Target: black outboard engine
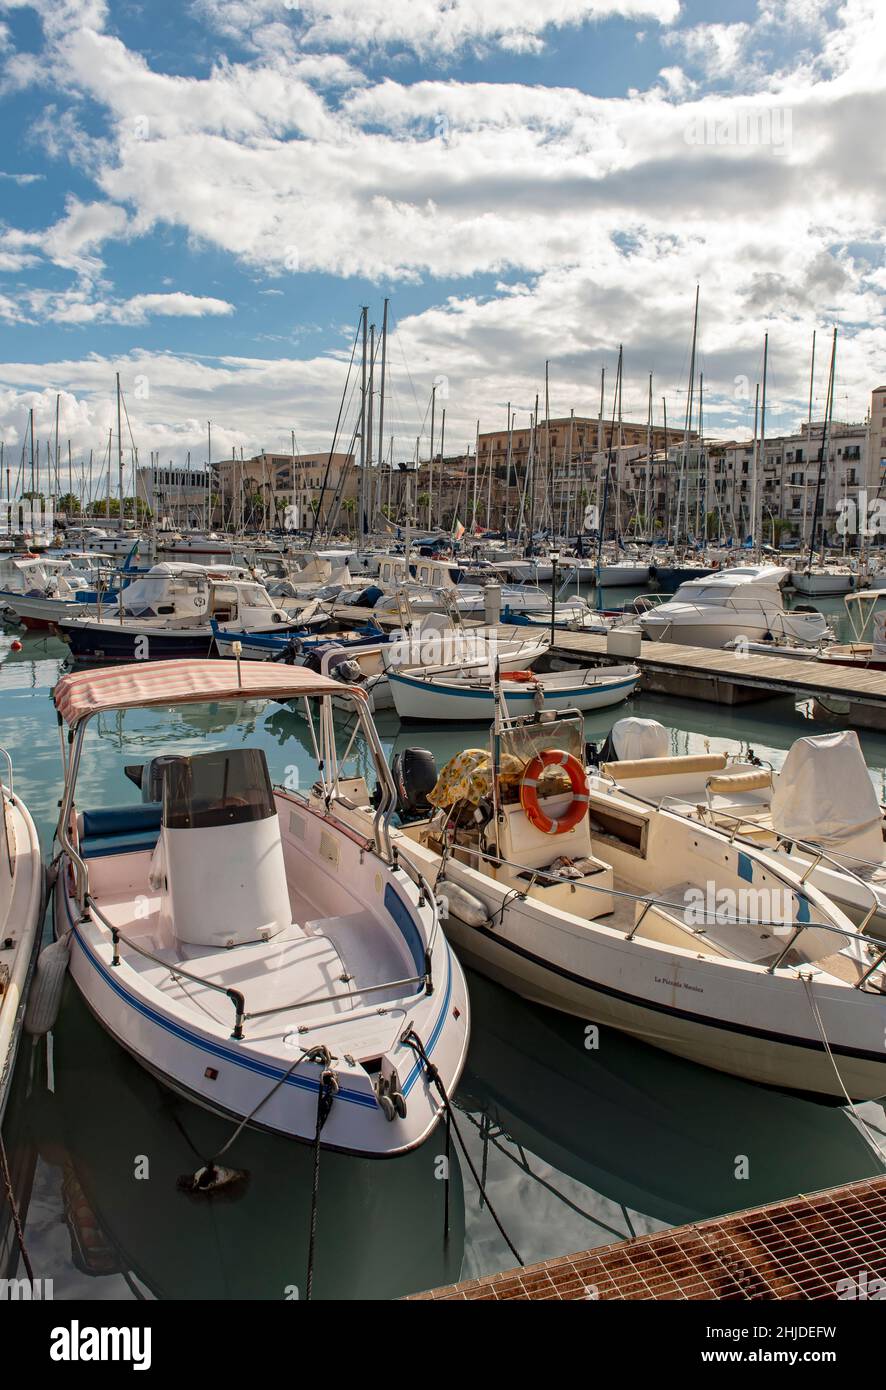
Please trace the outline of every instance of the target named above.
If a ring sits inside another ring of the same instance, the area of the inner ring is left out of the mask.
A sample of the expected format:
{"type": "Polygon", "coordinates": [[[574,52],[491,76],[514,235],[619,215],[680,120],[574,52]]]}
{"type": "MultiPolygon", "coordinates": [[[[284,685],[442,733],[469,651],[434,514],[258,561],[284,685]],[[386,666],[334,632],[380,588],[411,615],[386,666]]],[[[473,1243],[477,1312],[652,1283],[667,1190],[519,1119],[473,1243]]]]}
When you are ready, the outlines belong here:
{"type": "Polygon", "coordinates": [[[187,760],[178,755],[158,755],[144,764],[128,765],[124,767],[125,775],[141,789],[142,801],[146,803],[163,801],[163,780],[168,766],[187,760]]]}
{"type": "Polygon", "coordinates": [[[586,757],[589,765],[599,767],[602,763],[618,762],[618,754],[614,745],[611,730],[600,747],[590,744],[586,745],[586,757]],[[590,755],[593,749],[593,756],[590,755]]]}
{"type": "Polygon", "coordinates": [[[402,822],[427,818],[434,810],[426,798],[436,783],[438,774],[435,758],[429,750],[417,748],[407,748],[393,758],[391,766],[392,775],[397,789],[397,811],[402,822]]]}

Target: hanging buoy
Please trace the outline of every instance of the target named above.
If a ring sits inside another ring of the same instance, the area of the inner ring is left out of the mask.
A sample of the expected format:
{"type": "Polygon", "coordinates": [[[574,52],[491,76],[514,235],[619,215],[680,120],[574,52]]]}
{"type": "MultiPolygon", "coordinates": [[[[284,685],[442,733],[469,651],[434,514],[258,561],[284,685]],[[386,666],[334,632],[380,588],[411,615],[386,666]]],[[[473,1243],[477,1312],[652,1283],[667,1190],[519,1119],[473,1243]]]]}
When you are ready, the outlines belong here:
{"type": "Polygon", "coordinates": [[[10,645],[13,652],[20,652],[23,648],[22,642],[18,639],[13,639],[10,645]]]}
{"type": "Polygon", "coordinates": [[[64,983],[69,961],[70,937],[68,933],[57,941],[43,948],[38,958],[28,998],[23,1024],[25,1032],[30,1036],[37,1037],[47,1034],[54,1026],[58,1016],[64,983]]]}

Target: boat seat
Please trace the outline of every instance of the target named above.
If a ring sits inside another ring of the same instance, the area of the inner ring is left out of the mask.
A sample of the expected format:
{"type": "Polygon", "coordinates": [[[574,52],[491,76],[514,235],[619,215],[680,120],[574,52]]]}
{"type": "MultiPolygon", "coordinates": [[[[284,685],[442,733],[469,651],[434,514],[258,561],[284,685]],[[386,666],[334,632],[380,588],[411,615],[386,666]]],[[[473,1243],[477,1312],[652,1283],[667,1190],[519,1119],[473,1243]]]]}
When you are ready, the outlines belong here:
{"type": "Polygon", "coordinates": [[[153,851],[159,836],[163,804],[157,801],[83,812],[80,818],[80,853],[84,859],[123,853],[153,851]]]}
{"type": "Polygon", "coordinates": [[[601,775],[609,777],[618,782],[641,777],[657,777],[667,775],[722,771],[727,765],[726,754],[700,754],[698,755],[678,755],[667,757],[655,757],[603,763],[599,768],[601,775]]]}

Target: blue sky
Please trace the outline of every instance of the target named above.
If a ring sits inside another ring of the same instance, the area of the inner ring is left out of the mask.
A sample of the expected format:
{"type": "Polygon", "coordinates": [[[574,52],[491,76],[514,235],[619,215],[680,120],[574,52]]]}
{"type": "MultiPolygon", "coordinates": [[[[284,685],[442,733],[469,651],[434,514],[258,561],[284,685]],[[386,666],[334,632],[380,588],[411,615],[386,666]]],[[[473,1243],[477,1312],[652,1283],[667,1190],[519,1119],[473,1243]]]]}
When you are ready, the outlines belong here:
{"type": "Polygon", "coordinates": [[[803,411],[810,334],[840,324],[838,413],[860,419],[884,367],[882,157],[874,123],[883,116],[882,35],[873,0],[703,3],[699,0],[513,0],[508,4],[391,0],[203,0],[143,5],[95,0],[0,0],[4,176],[0,183],[0,437],[18,449],[29,404],[45,437],[60,392],[64,433],[82,453],[106,435],[115,369],[130,393],[147,381],[131,412],[141,455],[200,453],[206,418],[212,417],[221,448],[280,447],[293,427],[303,448],[328,444],[344,378],[343,361],[363,302],[380,324],[382,298],[389,296],[397,334],[391,346],[390,423],[398,455],[407,453],[422,429],[431,382],[441,382],[454,446],[501,419],[508,400],[528,411],[551,360],[552,411],[595,411],[599,377],[624,341],[627,409],[640,408],[650,370],[673,418],[681,414],[695,282],[701,285],[707,428],[724,435],[746,432],[765,331],[770,331],[772,425],[791,426],[803,411]],[[741,119],[750,113],[757,136],[742,144],[741,119]]]}

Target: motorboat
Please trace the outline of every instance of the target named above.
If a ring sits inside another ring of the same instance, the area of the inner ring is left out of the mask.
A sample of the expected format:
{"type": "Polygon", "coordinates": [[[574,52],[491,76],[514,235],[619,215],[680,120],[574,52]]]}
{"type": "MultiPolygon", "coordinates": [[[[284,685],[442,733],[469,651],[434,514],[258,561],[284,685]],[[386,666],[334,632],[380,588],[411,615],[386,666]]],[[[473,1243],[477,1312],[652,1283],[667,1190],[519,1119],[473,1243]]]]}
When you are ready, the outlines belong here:
{"type": "Polygon", "coordinates": [[[791,583],[796,592],[813,597],[819,597],[845,594],[863,585],[864,576],[859,573],[857,565],[851,564],[837,564],[815,565],[805,569],[795,568],[791,570],[791,583]]]}
{"type": "Polygon", "coordinates": [[[617,722],[600,757],[599,776],[642,804],[662,805],[722,833],[732,843],[751,843],[774,863],[787,865],[818,888],[864,931],[886,939],[886,822],[855,731],[827,732],[794,741],[779,771],[756,760],[716,753],[670,757],[668,733],[656,721],[628,719],[617,722]]]}
{"type": "Polygon", "coordinates": [[[0,848],[0,1123],[3,1117],[12,1077],[21,1032],[29,983],[42,928],[45,904],[43,863],[37,831],[27,807],[14,790],[11,757],[5,749],[0,749],[0,757],[6,765],[0,788],[3,822],[3,844],[0,848]]]}
{"type": "Polygon", "coordinates": [[[712,576],[683,583],[670,600],[648,608],[631,621],[642,629],[643,638],[719,649],[736,637],[779,642],[788,638],[811,646],[824,640],[831,634],[827,621],[816,609],[785,609],[781,589],[788,572],[774,565],[735,566],[712,576]]]}
{"type": "Polygon", "coordinates": [[[843,600],[853,639],[847,643],[835,642],[829,645],[818,654],[821,661],[843,666],[858,667],[869,670],[886,670],[886,609],[880,606],[882,600],[886,600],[886,591],[879,589],[863,589],[847,594],[843,600]]]}
{"type": "MultiPolygon", "coordinates": [[[[394,775],[400,786],[401,829],[392,836],[401,857],[434,881],[444,906],[446,929],[465,963],[534,1001],[624,1032],[681,1057],[750,1080],[831,1102],[880,1098],[886,1091],[886,1053],[883,1044],[886,945],[863,936],[818,886],[749,843],[730,844],[720,831],[663,806],[643,805],[615,784],[595,785],[584,773],[584,722],[573,714],[512,721],[500,713],[486,748],[466,749],[433,779],[427,755],[412,749],[413,761],[394,775]]],[[[354,811],[354,826],[371,825],[371,806],[354,811]]]]}
{"type": "MultiPolygon", "coordinates": [[[[186,592],[181,600],[153,601],[138,608],[132,589],[143,595],[140,580],[120,597],[118,611],[61,620],[56,624],[75,661],[106,662],[163,660],[211,656],[216,650],[213,623],[223,631],[229,626],[255,633],[280,633],[299,628],[299,619],[276,604],[264,587],[255,580],[230,578],[227,573],[190,567],[186,592]]],[[[143,583],[152,583],[153,569],[143,583]]],[[[162,592],[168,596],[169,590],[161,585],[162,592]]]]}
{"type": "Polygon", "coordinates": [[[633,694],[642,675],[635,665],[540,671],[537,660],[526,669],[499,670],[500,698],[494,671],[484,662],[485,669],[475,670],[468,666],[405,670],[388,668],[388,678],[395,708],[401,721],[489,723],[494,719],[499,697],[513,716],[543,711],[578,710],[583,712],[604,708],[624,702],[633,694]]]}
{"type": "Polygon", "coordinates": [[[430,1134],[444,1105],[430,1067],[449,1095],[462,1073],[469,1035],[468,999],[463,973],[440,927],[436,898],[418,871],[398,863],[389,835],[396,790],[362,691],[351,689],[351,713],[369,752],[381,790],[372,828],[357,837],[337,809],[365,791],[363,780],[346,777],[338,760],[330,699],[344,688],[303,668],[220,660],[171,662],[66,674],[53,692],[59,717],[68,727],[65,778],[55,841],[61,859],[54,899],[55,933],[70,943],[70,971],[77,988],[101,1025],[147,1069],[175,1091],[237,1122],[313,1143],[319,1127],[323,1147],[379,1158],[413,1149],[430,1134]],[[241,744],[188,755],[166,754],[126,769],[142,798],[94,808],[77,804],[78,783],[90,721],[105,712],[246,700],[300,701],[318,752],[318,798],[272,786],[263,750],[241,744]]]}
{"type": "MultiPolygon", "coordinates": [[[[550,615],[552,599],[550,595],[532,583],[500,584],[501,577],[492,565],[464,568],[455,563],[418,556],[414,557],[387,557],[380,562],[377,582],[382,591],[373,607],[380,613],[397,611],[405,594],[415,613],[438,611],[444,599],[464,616],[483,616],[487,606],[487,590],[494,586],[501,613],[550,615]]],[[[557,605],[564,619],[579,620],[589,609],[582,599],[571,599],[557,605]]]]}

